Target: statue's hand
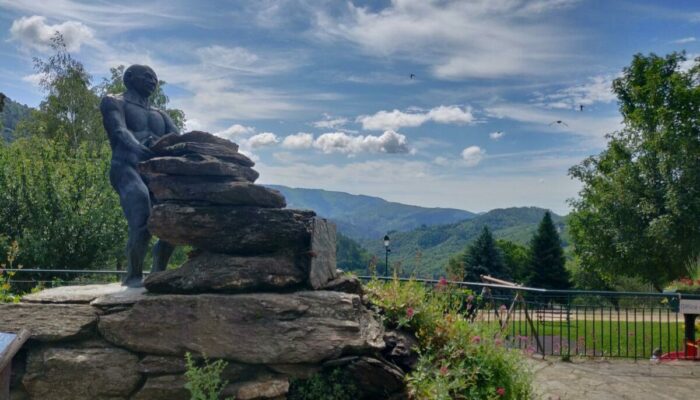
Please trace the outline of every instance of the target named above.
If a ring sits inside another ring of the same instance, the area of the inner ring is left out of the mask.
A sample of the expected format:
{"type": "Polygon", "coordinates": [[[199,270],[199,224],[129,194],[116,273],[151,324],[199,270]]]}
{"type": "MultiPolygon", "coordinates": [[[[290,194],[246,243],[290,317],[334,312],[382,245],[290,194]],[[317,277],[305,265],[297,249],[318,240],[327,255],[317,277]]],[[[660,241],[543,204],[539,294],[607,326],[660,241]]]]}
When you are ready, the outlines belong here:
{"type": "Polygon", "coordinates": [[[134,151],[138,156],[139,159],[144,160],[148,159],[153,158],[155,154],[147,146],[140,144],[135,146],[134,151]]]}

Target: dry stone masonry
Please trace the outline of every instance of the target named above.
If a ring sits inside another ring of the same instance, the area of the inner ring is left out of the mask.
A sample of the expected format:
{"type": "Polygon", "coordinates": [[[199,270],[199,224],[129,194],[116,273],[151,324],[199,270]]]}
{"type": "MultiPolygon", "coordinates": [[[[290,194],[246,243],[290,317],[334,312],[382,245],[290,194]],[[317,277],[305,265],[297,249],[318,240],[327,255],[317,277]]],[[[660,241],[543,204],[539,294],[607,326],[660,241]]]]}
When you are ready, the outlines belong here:
{"type": "Polygon", "coordinates": [[[62,287],[26,296],[20,304],[0,304],[0,332],[28,328],[33,335],[13,367],[13,399],[92,400],[186,400],[184,354],[228,361],[223,376],[229,383],[224,394],[240,399],[286,399],[292,379],[305,379],[327,368],[344,368],[368,399],[395,398],[402,390],[403,370],[392,362],[381,323],[364,303],[359,282],[336,271],[335,225],[309,211],[285,209],[285,199],[279,192],[253,183],[258,177],[253,161],[238,152],[238,145],[207,133],[194,131],[181,135],[167,135],[150,147],[157,156],[138,165],[155,201],[147,227],[154,235],[173,244],[190,246],[194,249],[182,267],[148,275],[143,288],[129,288],[118,284],[62,287]]]}

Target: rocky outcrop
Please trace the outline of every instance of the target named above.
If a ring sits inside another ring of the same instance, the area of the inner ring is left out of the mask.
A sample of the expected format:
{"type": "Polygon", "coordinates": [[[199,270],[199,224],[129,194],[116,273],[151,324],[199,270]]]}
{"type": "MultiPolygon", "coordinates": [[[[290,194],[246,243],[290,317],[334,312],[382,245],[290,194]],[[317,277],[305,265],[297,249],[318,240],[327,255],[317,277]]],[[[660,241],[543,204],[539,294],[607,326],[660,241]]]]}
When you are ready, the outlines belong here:
{"type": "Polygon", "coordinates": [[[88,305],[70,304],[40,304],[23,303],[19,304],[0,304],[0,331],[16,333],[24,328],[30,331],[31,339],[44,342],[50,342],[79,339],[90,335],[98,319],[98,311],[88,305]]]}
{"type": "Polygon", "coordinates": [[[13,393],[33,399],[65,400],[187,400],[185,353],[190,353],[198,363],[202,357],[227,361],[221,377],[227,384],[222,392],[239,400],[286,399],[293,379],[308,379],[327,368],[343,368],[364,394],[357,400],[386,398],[402,390],[403,371],[391,360],[402,361],[401,346],[388,340],[378,317],[363,303],[361,282],[336,270],[336,226],[311,211],[285,209],[285,198],[278,192],[252,183],[259,177],[251,160],[238,152],[238,145],[203,132],[191,132],[180,136],[168,135],[150,147],[157,157],[138,165],[155,203],[147,225],[152,234],[173,244],[194,246],[188,260],[179,268],[150,274],[141,288],[126,288],[117,284],[58,288],[27,296],[23,304],[0,305],[0,331],[15,331],[27,327],[33,336],[14,364],[13,393]]]}
{"type": "Polygon", "coordinates": [[[127,351],[115,348],[87,348],[83,349],[67,348],[45,348],[30,351],[27,363],[27,371],[24,376],[23,383],[24,387],[32,399],[73,400],[105,400],[128,399],[130,395],[137,387],[142,377],[137,371],[138,357],[127,351]]]}
{"type": "Polygon", "coordinates": [[[104,316],[99,323],[99,331],[104,338],[118,346],[140,353],[183,356],[185,352],[253,364],[314,363],[339,357],[345,353],[359,353],[383,349],[382,327],[361,304],[358,296],[337,292],[309,291],[286,294],[261,293],[234,295],[166,295],[150,297],[141,301],[128,311],[104,316]]]}

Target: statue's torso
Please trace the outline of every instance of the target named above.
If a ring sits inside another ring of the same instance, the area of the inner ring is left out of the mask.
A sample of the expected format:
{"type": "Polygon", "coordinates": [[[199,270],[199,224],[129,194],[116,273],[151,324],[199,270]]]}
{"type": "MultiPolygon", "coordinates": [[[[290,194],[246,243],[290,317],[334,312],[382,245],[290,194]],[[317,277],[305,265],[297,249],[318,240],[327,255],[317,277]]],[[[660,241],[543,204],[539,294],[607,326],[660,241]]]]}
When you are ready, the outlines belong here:
{"type": "Polygon", "coordinates": [[[166,127],[164,118],[160,111],[153,109],[148,109],[124,100],[124,115],[127,128],[132,132],[136,140],[145,145],[150,141],[154,141],[166,133],[166,127]]]}

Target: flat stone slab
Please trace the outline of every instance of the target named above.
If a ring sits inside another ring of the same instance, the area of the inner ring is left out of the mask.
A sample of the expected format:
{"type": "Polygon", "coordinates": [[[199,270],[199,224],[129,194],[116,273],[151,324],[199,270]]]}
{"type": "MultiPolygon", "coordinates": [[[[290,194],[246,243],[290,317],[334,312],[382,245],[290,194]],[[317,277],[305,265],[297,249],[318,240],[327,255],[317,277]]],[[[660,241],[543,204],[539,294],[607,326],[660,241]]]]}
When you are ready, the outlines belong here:
{"type": "Polygon", "coordinates": [[[258,172],[249,167],[227,162],[210,156],[195,154],[190,154],[182,156],[165,156],[153,158],[138,165],[139,171],[144,175],[163,174],[185,176],[214,176],[227,177],[234,180],[254,182],[259,176],[258,172]]]}
{"type": "Polygon", "coordinates": [[[321,291],[307,291],[285,294],[262,293],[230,295],[203,294],[197,295],[168,295],[148,296],[128,310],[103,316],[99,320],[99,330],[104,338],[115,345],[141,353],[182,357],[187,352],[214,359],[218,358],[252,364],[314,363],[339,357],[347,352],[354,353],[378,351],[384,347],[383,330],[379,321],[361,303],[359,296],[339,292],[321,291]]]}
{"type": "Polygon", "coordinates": [[[279,291],[283,289],[302,285],[307,281],[305,272],[309,268],[298,264],[295,256],[289,255],[241,257],[205,252],[186,261],[180,268],[150,274],[143,283],[149,292],[169,294],[204,293],[235,293],[257,291],[279,291]]]}
{"type": "Polygon", "coordinates": [[[121,285],[121,283],[114,283],[110,284],[79,285],[69,286],[64,286],[43,290],[36,293],[23,296],[21,301],[27,303],[60,303],[87,304],[99,297],[114,294],[121,293],[129,291],[129,288],[121,285]]]}
{"type": "Polygon", "coordinates": [[[105,294],[98,297],[91,301],[90,305],[100,308],[134,304],[147,296],[147,290],[143,287],[122,287],[125,289],[105,294]]]}
{"type": "Polygon", "coordinates": [[[0,304],[0,331],[17,333],[23,328],[30,331],[31,339],[46,342],[77,339],[91,334],[98,319],[98,310],[88,305],[82,304],[50,304],[20,303],[18,304],[0,304]]]}
{"type": "Polygon", "coordinates": [[[138,356],[122,349],[110,348],[76,349],[66,348],[43,348],[30,351],[27,362],[27,369],[22,381],[24,386],[32,399],[71,400],[109,400],[128,399],[130,394],[135,390],[141,379],[140,375],[136,369],[138,362],[138,356]]]}
{"type": "Polygon", "coordinates": [[[256,255],[274,253],[279,251],[306,252],[311,251],[311,245],[315,213],[311,211],[302,210],[223,206],[191,206],[176,204],[160,204],[153,207],[148,223],[148,230],[157,237],[175,245],[189,245],[215,253],[221,253],[235,255],[256,255]]]}
{"type": "Polygon", "coordinates": [[[286,204],[285,198],[279,191],[247,182],[241,182],[233,180],[209,179],[203,179],[203,177],[164,175],[157,175],[148,179],[148,187],[158,203],[170,201],[179,202],[200,202],[220,205],[241,206],[252,206],[270,208],[284,208],[286,204]]]}

